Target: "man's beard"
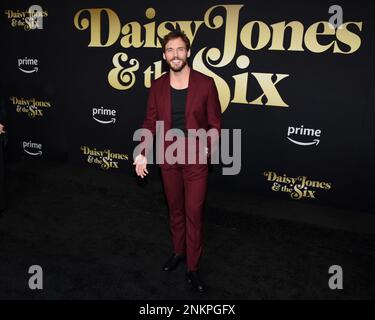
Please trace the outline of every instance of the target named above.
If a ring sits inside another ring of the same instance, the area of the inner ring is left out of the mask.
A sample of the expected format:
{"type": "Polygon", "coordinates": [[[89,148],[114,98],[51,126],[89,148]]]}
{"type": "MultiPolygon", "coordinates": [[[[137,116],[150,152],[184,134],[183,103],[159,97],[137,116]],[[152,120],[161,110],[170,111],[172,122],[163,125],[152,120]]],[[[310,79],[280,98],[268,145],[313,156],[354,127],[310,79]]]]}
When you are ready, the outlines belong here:
{"type": "Polygon", "coordinates": [[[180,72],[187,64],[187,59],[184,60],[180,59],[172,59],[171,61],[167,61],[167,63],[171,69],[175,72],[180,72]],[[180,66],[176,67],[174,67],[172,61],[174,60],[178,60],[182,62],[180,66]]]}

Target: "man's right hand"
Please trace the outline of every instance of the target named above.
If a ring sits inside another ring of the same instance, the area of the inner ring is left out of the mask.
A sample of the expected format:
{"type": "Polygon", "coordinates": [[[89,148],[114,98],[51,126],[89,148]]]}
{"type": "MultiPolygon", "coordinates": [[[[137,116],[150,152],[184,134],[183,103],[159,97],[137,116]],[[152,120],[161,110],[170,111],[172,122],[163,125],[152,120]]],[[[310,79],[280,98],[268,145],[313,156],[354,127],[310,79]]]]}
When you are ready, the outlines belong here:
{"type": "Polygon", "coordinates": [[[0,124],[0,134],[6,133],[7,132],[3,129],[5,128],[4,125],[0,124]]]}
{"type": "Polygon", "coordinates": [[[138,176],[139,176],[142,178],[143,178],[148,174],[147,165],[147,158],[141,154],[139,154],[135,159],[133,165],[135,165],[135,170],[138,176]]]}

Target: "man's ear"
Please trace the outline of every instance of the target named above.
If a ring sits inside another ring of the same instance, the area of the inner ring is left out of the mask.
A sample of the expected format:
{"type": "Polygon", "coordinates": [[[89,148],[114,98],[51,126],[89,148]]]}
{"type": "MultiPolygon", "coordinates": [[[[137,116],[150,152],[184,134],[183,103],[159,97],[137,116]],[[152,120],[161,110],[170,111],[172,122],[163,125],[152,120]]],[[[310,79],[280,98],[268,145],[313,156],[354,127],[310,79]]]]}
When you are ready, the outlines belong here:
{"type": "Polygon", "coordinates": [[[164,51],[163,54],[163,59],[166,60],[166,57],[164,51]]]}
{"type": "Polygon", "coordinates": [[[190,48],[187,53],[187,56],[189,59],[191,52],[190,48]]]}

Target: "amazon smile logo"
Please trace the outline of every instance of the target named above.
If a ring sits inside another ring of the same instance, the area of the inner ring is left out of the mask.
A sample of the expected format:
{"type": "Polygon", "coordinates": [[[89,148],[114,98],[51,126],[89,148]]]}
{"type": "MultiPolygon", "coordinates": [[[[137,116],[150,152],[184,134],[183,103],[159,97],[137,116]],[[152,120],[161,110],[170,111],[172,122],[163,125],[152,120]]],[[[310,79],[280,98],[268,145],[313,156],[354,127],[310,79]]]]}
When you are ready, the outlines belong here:
{"type": "Polygon", "coordinates": [[[102,124],[114,124],[116,121],[116,110],[111,109],[107,109],[103,107],[99,107],[101,108],[93,108],[92,111],[92,116],[95,121],[102,124]]]}
{"type": "Polygon", "coordinates": [[[31,141],[28,142],[24,141],[23,144],[23,148],[24,152],[30,155],[35,156],[41,156],[42,154],[42,144],[36,143],[35,143],[31,141]]]}
{"type": "Polygon", "coordinates": [[[25,57],[26,58],[20,59],[18,59],[18,69],[23,72],[28,74],[36,72],[38,72],[39,69],[38,64],[38,59],[34,59],[25,57]]]}
{"type": "Polygon", "coordinates": [[[302,125],[299,127],[291,127],[293,126],[288,127],[287,135],[287,139],[291,142],[298,145],[303,146],[317,146],[320,142],[321,131],[320,129],[316,129],[306,128],[302,125]],[[293,134],[293,138],[289,137],[293,134]],[[307,136],[310,139],[306,139],[307,136]]]}

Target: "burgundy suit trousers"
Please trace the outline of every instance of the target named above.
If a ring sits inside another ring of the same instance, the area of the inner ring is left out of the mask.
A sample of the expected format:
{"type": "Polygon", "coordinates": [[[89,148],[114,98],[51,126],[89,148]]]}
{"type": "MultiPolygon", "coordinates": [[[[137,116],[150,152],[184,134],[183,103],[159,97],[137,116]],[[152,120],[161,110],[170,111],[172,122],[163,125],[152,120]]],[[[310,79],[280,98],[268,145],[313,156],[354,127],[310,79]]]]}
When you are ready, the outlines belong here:
{"type": "Polygon", "coordinates": [[[168,204],[169,210],[170,229],[172,237],[173,246],[175,254],[185,253],[187,258],[187,269],[193,271],[198,269],[200,259],[202,252],[202,231],[203,211],[207,190],[208,164],[177,164],[161,169],[164,188],[168,204]]]}

